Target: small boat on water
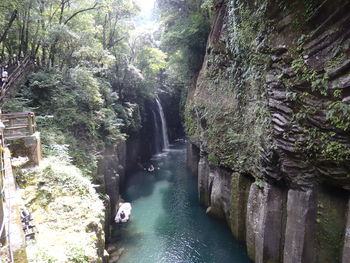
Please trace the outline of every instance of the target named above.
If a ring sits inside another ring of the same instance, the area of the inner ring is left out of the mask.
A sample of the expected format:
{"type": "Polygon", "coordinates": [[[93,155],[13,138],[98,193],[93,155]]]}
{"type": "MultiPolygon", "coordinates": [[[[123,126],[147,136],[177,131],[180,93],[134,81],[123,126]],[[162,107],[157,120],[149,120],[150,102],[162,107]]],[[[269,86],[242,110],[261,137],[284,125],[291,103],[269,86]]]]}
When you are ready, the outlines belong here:
{"type": "Polygon", "coordinates": [[[149,165],[151,166],[147,169],[149,172],[153,172],[155,169],[153,165],[149,165]]]}
{"type": "Polygon", "coordinates": [[[121,203],[119,208],[115,217],[115,222],[118,223],[124,223],[129,221],[131,213],[132,208],[130,203],[126,202],[127,203],[121,203]]]}

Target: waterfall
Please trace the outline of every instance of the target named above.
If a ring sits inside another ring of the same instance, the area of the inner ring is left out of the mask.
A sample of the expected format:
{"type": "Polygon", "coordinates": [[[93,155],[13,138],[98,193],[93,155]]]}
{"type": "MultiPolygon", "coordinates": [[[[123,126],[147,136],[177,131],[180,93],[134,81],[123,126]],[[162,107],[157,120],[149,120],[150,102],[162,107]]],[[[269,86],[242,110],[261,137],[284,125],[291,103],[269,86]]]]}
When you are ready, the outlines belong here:
{"type": "Polygon", "coordinates": [[[166,119],[165,119],[163,110],[162,106],[157,98],[156,97],[156,101],[158,108],[161,120],[162,132],[163,150],[165,150],[169,148],[169,141],[167,131],[166,119]]]}
{"type": "Polygon", "coordinates": [[[162,144],[160,140],[161,138],[160,131],[157,119],[158,119],[153,109],[152,111],[153,120],[154,124],[155,138],[154,144],[156,154],[157,153],[161,152],[161,150],[162,144]]]}

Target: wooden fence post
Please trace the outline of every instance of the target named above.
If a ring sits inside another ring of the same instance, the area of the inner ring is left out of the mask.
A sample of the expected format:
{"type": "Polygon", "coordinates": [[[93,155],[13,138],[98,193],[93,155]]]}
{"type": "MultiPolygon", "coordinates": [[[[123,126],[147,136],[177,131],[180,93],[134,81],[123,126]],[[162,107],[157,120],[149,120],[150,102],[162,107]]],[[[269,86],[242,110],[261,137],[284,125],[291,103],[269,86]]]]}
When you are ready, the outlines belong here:
{"type": "Polygon", "coordinates": [[[28,115],[28,120],[29,134],[33,134],[34,133],[33,128],[33,115],[34,114],[30,113],[28,115]]]}

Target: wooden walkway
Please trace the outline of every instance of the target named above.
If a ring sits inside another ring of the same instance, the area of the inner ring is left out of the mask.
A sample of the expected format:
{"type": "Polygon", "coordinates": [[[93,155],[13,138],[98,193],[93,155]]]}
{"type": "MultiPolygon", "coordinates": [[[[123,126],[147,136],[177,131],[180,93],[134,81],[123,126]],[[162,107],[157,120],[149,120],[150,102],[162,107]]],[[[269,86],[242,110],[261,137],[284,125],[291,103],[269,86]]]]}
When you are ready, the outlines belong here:
{"type": "Polygon", "coordinates": [[[29,54],[21,61],[19,63],[15,69],[11,72],[8,78],[8,82],[3,86],[0,92],[0,105],[1,105],[5,102],[5,98],[11,97],[10,96],[10,94],[15,92],[13,91],[22,84],[23,84],[25,80],[29,73],[33,71],[35,66],[34,60],[31,54],[29,54]]]}
{"type": "Polygon", "coordinates": [[[13,139],[20,138],[32,135],[36,132],[36,125],[35,114],[32,112],[19,112],[17,113],[0,114],[0,118],[3,123],[5,126],[4,134],[5,140],[8,139],[13,139]]]}
{"type": "MultiPolygon", "coordinates": [[[[32,146],[33,149],[40,146],[40,138],[36,131],[36,127],[35,116],[33,112],[19,112],[21,113],[0,114],[0,122],[2,127],[0,130],[0,189],[4,198],[0,200],[0,241],[2,245],[0,249],[0,256],[3,255],[9,259],[9,262],[13,262],[26,263],[25,240],[25,234],[23,230],[23,226],[20,214],[20,208],[24,206],[23,202],[20,195],[12,169],[10,151],[9,149],[5,147],[4,141],[15,140],[31,136],[39,139],[39,144],[32,146]]],[[[33,163],[39,163],[39,159],[33,163]]],[[[37,154],[41,154],[39,150],[37,154]]]]}
{"type": "Polygon", "coordinates": [[[4,160],[5,165],[4,188],[4,195],[5,199],[4,206],[4,220],[6,232],[7,245],[8,249],[9,259],[13,262],[23,262],[23,256],[25,256],[25,246],[26,246],[24,233],[20,215],[20,207],[24,205],[20,195],[12,169],[10,157],[10,151],[7,149],[5,149],[4,160]]]}
{"type": "MultiPolygon", "coordinates": [[[[21,219],[20,208],[24,205],[22,200],[20,194],[12,169],[9,149],[5,148],[4,140],[13,140],[26,137],[33,135],[37,137],[37,141],[39,144],[35,146],[40,148],[40,136],[36,133],[36,127],[35,116],[33,112],[16,112],[18,113],[0,114],[0,189],[1,193],[0,204],[0,256],[5,256],[9,262],[27,263],[25,247],[25,236],[21,219]]],[[[0,109],[7,98],[11,97],[15,93],[16,89],[25,82],[27,77],[34,69],[35,64],[32,56],[28,55],[21,61],[15,67],[8,77],[8,82],[0,89],[0,109]]],[[[38,150],[37,154],[42,154],[38,150]]],[[[40,159],[38,155],[38,163],[40,159]]]]}

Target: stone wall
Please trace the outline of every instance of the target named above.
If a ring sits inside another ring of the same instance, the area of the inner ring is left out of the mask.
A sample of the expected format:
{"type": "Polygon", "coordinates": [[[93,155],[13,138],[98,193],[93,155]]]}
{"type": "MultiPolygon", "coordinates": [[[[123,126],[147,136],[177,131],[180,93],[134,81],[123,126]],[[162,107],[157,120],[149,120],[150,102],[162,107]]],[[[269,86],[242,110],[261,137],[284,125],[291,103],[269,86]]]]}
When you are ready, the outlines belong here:
{"type": "Polygon", "coordinates": [[[21,156],[22,157],[28,157],[30,165],[39,165],[42,159],[41,146],[41,141],[40,134],[39,132],[35,132],[34,134],[24,137],[8,139],[4,142],[7,143],[10,150],[12,156],[17,157],[21,156]]]}

